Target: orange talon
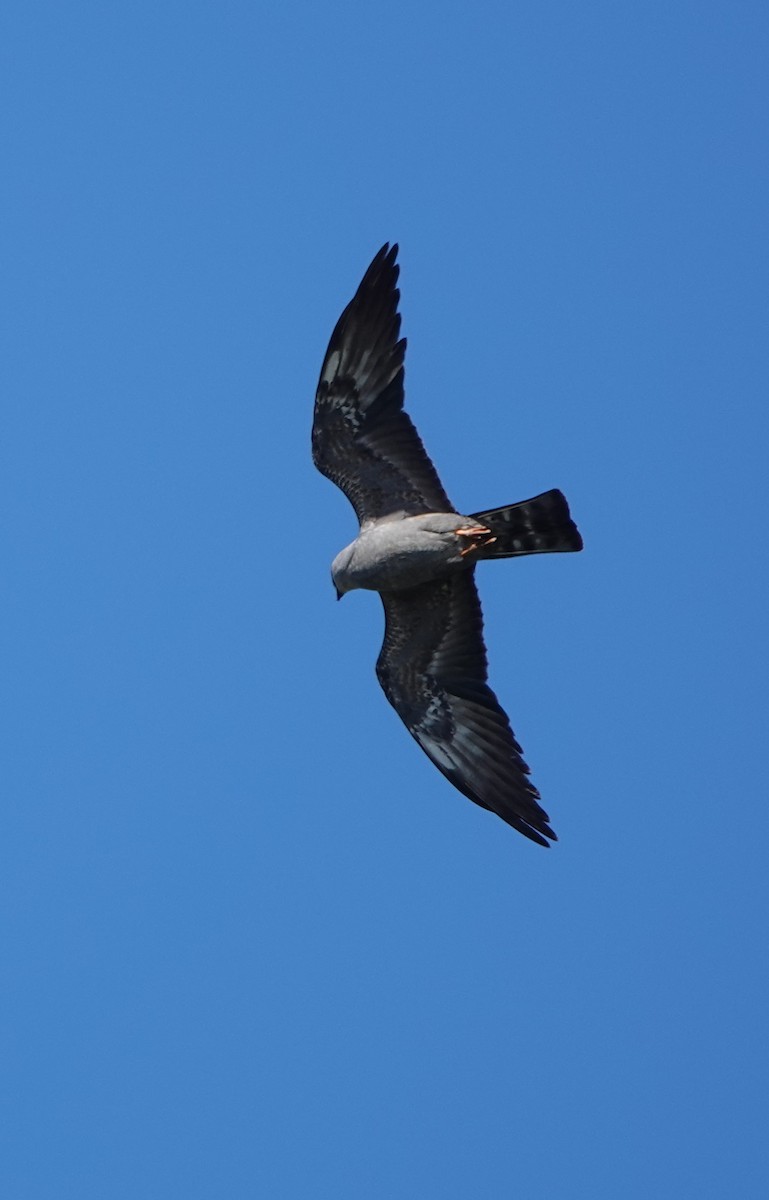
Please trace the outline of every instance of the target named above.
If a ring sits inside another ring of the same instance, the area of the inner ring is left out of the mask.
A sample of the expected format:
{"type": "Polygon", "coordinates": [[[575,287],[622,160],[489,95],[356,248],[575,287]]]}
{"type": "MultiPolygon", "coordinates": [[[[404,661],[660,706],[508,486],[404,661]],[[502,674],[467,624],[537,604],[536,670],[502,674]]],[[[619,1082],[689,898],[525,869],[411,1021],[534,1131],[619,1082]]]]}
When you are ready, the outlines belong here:
{"type": "Polygon", "coordinates": [[[462,536],[471,537],[484,535],[491,533],[488,528],[481,526],[477,526],[473,527],[469,527],[465,529],[459,529],[455,531],[458,536],[462,536]]]}
{"type": "MultiPolygon", "coordinates": [[[[462,558],[473,551],[477,551],[496,542],[496,536],[490,536],[479,542],[475,542],[459,551],[462,558]]],[[[483,530],[483,533],[488,533],[488,530],[483,530]]],[[[465,531],[459,531],[466,535],[465,531]]]]}

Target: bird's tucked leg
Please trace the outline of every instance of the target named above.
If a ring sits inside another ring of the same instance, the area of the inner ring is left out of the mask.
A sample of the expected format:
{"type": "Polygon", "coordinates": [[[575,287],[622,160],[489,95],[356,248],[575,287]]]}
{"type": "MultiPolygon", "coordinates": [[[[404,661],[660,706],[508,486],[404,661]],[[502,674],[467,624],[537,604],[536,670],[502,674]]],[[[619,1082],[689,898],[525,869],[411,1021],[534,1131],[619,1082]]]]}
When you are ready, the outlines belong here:
{"type": "Polygon", "coordinates": [[[458,537],[471,539],[471,543],[460,550],[460,556],[464,557],[469,554],[493,543],[497,540],[495,536],[490,536],[490,529],[481,525],[477,525],[461,529],[455,531],[458,537]]]}

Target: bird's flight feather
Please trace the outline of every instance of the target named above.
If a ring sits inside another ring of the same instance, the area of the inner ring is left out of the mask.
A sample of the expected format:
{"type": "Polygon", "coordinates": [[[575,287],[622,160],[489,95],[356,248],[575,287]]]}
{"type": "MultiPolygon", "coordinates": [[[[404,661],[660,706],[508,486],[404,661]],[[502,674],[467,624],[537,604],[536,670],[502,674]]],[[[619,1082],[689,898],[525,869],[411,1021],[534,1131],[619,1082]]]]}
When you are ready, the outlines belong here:
{"type": "Polygon", "coordinates": [[[403,411],[405,339],[399,339],[397,245],[384,246],[370,265],[354,297],[337,322],[327,350],[317,389],[312,437],[313,459],[318,469],[340,487],[349,498],[361,523],[398,514],[415,515],[432,511],[449,512],[454,511],[409,416],[403,411]]]}
{"type": "Polygon", "coordinates": [[[524,835],[546,847],[548,838],[556,839],[547,815],[539,805],[539,793],[528,778],[529,771],[505,713],[487,682],[487,661],[483,638],[482,612],[472,573],[468,571],[404,592],[382,593],[386,622],[385,640],[377,663],[377,676],[387,697],[430,760],[467,798],[492,811],[524,835]]]}

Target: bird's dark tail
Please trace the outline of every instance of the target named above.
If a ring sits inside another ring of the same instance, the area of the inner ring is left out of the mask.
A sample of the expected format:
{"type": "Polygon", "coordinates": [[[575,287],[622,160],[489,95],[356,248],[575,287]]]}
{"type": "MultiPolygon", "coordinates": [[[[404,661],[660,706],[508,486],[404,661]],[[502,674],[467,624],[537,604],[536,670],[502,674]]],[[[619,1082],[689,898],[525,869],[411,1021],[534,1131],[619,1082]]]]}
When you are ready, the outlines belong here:
{"type": "Polygon", "coordinates": [[[583,546],[581,535],[571,518],[567,501],[560,490],[553,489],[531,499],[500,508],[470,514],[490,530],[496,541],[479,551],[479,558],[501,558],[548,552],[580,551],[583,546]]]}

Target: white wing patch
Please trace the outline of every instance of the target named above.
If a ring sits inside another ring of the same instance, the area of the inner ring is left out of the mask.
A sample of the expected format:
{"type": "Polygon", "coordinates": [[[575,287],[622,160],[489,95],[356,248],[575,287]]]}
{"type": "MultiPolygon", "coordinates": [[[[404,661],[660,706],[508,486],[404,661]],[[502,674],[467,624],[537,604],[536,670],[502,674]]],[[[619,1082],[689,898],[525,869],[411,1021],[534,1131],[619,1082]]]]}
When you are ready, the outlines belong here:
{"type": "Polygon", "coordinates": [[[417,729],[415,732],[416,739],[424,750],[433,760],[437,764],[444,769],[452,771],[456,770],[456,764],[444,745],[441,743],[432,739],[421,729],[417,729]]]}
{"type": "Polygon", "coordinates": [[[323,370],[321,378],[322,382],[331,383],[335,377],[340,363],[341,353],[337,350],[330,354],[323,370]]]}

